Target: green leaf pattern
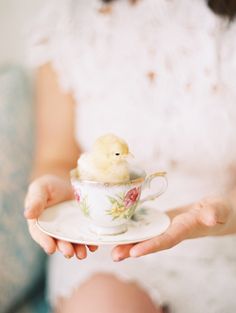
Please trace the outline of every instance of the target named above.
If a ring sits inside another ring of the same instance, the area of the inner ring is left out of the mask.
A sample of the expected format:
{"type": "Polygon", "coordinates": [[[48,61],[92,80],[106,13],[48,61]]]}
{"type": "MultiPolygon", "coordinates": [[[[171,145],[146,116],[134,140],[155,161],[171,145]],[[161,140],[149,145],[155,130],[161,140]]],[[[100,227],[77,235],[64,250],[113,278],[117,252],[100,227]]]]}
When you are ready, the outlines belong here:
{"type": "Polygon", "coordinates": [[[89,207],[87,197],[88,199],[87,195],[83,197],[80,202],[79,205],[84,215],[88,217],[89,215],[89,207]]]}
{"type": "Polygon", "coordinates": [[[126,207],[124,202],[125,196],[125,194],[124,193],[120,193],[115,196],[116,197],[107,196],[107,197],[111,204],[111,209],[107,210],[107,214],[112,216],[113,220],[119,218],[130,219],[134,213],[135,209],[137,203],[135,202],[132,206],[126,207]]]}

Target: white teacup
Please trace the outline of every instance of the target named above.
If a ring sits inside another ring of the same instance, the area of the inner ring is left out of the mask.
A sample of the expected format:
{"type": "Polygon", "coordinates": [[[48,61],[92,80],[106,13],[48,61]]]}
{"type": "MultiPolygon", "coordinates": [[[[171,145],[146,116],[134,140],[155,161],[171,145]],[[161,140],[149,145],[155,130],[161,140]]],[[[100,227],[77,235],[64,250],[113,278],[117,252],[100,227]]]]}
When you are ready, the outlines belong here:
{"type": "Polygon", "coordinates": [[[90,227],[92,231],[100,235],[114,235],[126,232],[128,222],[133,215],[137,206],[147,201],[153,200],[163,194],[167,188],[167,180],[165,172],[158,172],[148,175],[143,171],[138,170],[132,171],[131,180],[126,183],[104,183],[92,181],[80,180],[77,174],[77,169],[71,170],[71,182],[74,190],[75,198],[84,215],[89,218],[91,222],[90,227]],[[150,183],[154,178],[162,180],[162,186],[157,192],[142,199],[140,199],[142,191],[146,188],[150,188],[150,183]]]}

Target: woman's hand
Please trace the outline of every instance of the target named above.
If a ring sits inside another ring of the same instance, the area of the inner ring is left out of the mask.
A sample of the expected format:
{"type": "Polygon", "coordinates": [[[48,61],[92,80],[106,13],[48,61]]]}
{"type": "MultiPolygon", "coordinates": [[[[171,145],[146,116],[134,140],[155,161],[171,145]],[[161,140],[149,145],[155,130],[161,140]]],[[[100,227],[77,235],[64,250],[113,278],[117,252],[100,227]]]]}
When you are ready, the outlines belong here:
{"type": "MultiPolygon", "coordinates": [[[[29,187],[27,195],[25,201],[25,210],[24,215],[28,221],[29,231],[33,239],[44,249],[47,254],[52,254],[58,249],[65,257],[69,258],[76,255],[78,259],[84,259],[87,255],[86,247],[84,245],[74,244],[60,240],[57,240],[45,234],[39,230],[35,223],[37,217],[48,207],[64,201],[73,199],[73,191],[69,182],[66,180],[53,175],[45,175],[35,180],[29,187]]],[[[98,248],[94,246],[88,246],[89,250],[93,252],[98,248]]]]}
{"type": "Polygon", "coordinates": [[[201,201],[184,207],[174,209],[167,212],[167,213],[171,219],[171,224],[167,231],[161,235],[137,244],[121,245],[114,248],[112,252],[112,257],[114,261],[119,261],[129,257],[137,257],[163,250],[172,248],[183,240],[200,237],[209,236],[226,235],[231,227],[233,211],[229,202],[221,198],[206,198],[201,201]]]}

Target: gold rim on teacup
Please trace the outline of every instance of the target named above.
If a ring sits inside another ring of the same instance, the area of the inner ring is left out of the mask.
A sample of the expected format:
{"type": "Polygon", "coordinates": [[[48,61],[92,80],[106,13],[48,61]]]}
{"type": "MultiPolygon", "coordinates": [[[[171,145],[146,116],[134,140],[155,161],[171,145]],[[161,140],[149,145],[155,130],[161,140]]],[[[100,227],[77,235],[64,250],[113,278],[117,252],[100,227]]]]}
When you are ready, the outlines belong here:
{"type": "Polygon", "coordinates": [[[126,182],[113,183],[105,182],[100,182],[91,180],[87,180],[81,179],[79,178],[77,169],[76,168],[72,170],[71,169],[70,174],[72,182],[74,180],[78,181],[82,183],[97,185],[100,185],[108,187],[124,185],[130,185],[139,183],[143,183],[145,180],[149,180],[150,181],[154,178],[159,176],[161,177],[165,177],[167,173],[167,172],[164,171],[152,173],[153,174],[147,175],[143,170],[141,175],[138,177],[130,180],[126,182]]]}

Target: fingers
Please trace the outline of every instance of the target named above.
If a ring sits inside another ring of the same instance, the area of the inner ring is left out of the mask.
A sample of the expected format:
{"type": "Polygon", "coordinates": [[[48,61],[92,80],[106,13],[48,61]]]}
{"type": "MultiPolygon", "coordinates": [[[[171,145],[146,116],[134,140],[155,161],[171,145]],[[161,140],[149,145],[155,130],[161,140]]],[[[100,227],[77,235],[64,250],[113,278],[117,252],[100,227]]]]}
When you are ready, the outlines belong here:
{"type": "MultiPolygon", "coordinates": [[[[77,258],[81,260],[86,258],[87,256],[86,246],[85,245],[73,244],[72,243],[61,240],[57,240],[49,236],[44,233],[37,227],[36,222],[35,220],[28,220],[29,231],[32,237],[44,250],[47,254],[52,254],[56,252],[56,250],[60,251],[66,258],[72,258],[75,254],[77,258]]],[[[93,252],[97,250],[99,248],[96,246],[89,246],[89,250],[93,252]]]]}
{"type": "Polygon", "coordinates": [[[86,246],[84,245],[76,244],[75,246],[74,244],[75,253],[78,259],[81,260],[86,258],[87,257],[87,253],[86,246]]]}
{"type": "Polygon", "coordinates": [[[56,243],[55,239],[54,239],[40,231],[38,227],[36,226],[35,221],[35,220],[30,220],[28,221],[29,231],[32,237],[44,250],[47,254],[53,254],[56,250],[56,243]]]}
{"type": "Polygon", "coordinates": [[[66,258],[70,258],[74,256],[75,253],[73,245],[70,243],[62,240],[58,240],[57,243],[57,248],[66,258]]]}
{"type": "Polygon", "coordinates": [[[130,256],[133,257],[137,257],[152,253],[165,249],[167,249],[171,247],[171,241],[168,234],[164,234],[166,235],[159,236],[158,239],[156,238],[140,243],[134,246],[130,251],[130,256]]]}
{"type": "Polygon", "coordinates": [[[133,257],[137,257],[156,252],[163,250],[169,249],[173,247],[183,240],[186,235],[185,234],[186,230],[182,228],[180,224],[173,224],[166,233],[151,239],[135,245],[130,251],[130,256],[133,257]]]}
{"type": "Polygon", "coordinates": [[[41,184],[37,182],[38,183],[32,183],[29,188],[28,193],[25,200],[25,209],[24,216],[28,219],[34,219],[38,217],[42,212],[46,206],[47,203],[48,193],[46,188],[45,185],[41,184]]]}
{"type": "Polygon", "coordinates": [[[122,260],[130,256],[133,257],[137,257],[156,252],[172,248],[183,240],[211,235],[217,233],[220,228],[222,233],[222,225],[227,223],[232,213],[232,209],[226,201],[219,198],[207,198],[197,203],[190,205],[174,209],[168,212],[168,214],[173,222],[165,233],[149,240],[132,245],[118,246],[113,249],[112,256],[113,260],[116,261],[122,260]]]}
{"type": "Polygon", "coordinates": [[[98,248],[98,246],[90,245],[87,246],[90,251],[91,252],[95,252],[98,248]]]}
{"type": "Polygon", "coordinates": [[[86,246],[78,244],[72,244],[72,243],[60,240],[58,240],[57,245],[58,250],[67,258],[71,258],[74,256],[81,260],[87,257],[87,255],[86,246]]]}
{"type": "MultiPolygon", "coordinates": [[[[136,257],[155,252],[165,249],[169,248],[176,243],[176,244],[181,241],[187,231],[187,227],[182,222],[177,220],[177,222],[169,228],[168,233],[166,233],[150,240],[145,241],[141,243],[136,244],[124,245],[117,246],[113,249],[112,253],[112,257],[114,261],[120,261],[131,256],[132,257],[136,257]],[[171,240],[172,236],[174,238],[171,240]]],[[[176,216],[181,215],[183,216],[189,209],[189,206],[181,207],[173,209],[167,212],[169,216],[173,221],[176,216]]]]}
{"type": "Polygon", "coordinates": [[[210,229],[217,224],[224,224],[228,219],[229,214],[229,210],[227,204],[214,198],[213,200],[204,200],[192,206],[181,209],[175,217],[173,218],[172,223],[168,230],[163,234],[152,239],[137,244],[131,249],[129,253],[131,257],[136,257],[156,252],[163,250],[172,248],[183,240],[193,238],[204,236],[210,233],[210,229]],[[184,210],[187,208],[189,210],[184,210]]]}
{"type": "Polygon", "coordinates": [[[193,224],[193,221],[189,220],[189,224],[185,225],[185,222],[178,221],[171,224],[169,228],[165,233],[161,235],[145,241],[138,243],[134,245],[121,246],[117,246],[113,251],[113,259],[117,257],[119,261],[130,256],[133,257],[138,257],[163,250],[169,249],[173,247],[189,236],[189,232],[191,228],[191,224],[193,224]]]}
{"type": "MultiPolygon", "coordinates": [[[[35,224],[35,219],[37,219],[43,211],[47,207],[62,201],[73,199],[73,191],[71,186],[69,182],[58,177],[51,175],[46,175],[34,181],[29,187],[28,192],[25,201],[25,209],[24,216],[28,219],[29,225],[30,233],[34,240],[49,254],[54,253],[58,249],[66,258],[70,258],[76,255],[80,259],[86,258],[87,254],[86,246],[82,245],[75,245],[71,243],[65,241],[53,239],[53,238],[43,233],[35,224]]],[[[97,251],[97,246],[90,245],[88,247],[91,252],[97,251]]]]}
{"type": "MultiPolygon", "coordinates": [[[[74,255],[80,260],[85,259],[87,256],[87,250],[85,245],[79,244],[73,244],[65,241],[59,240],[58,239],[57,246],[58,250],[67,258],[70,258],[74,256],[74,255]]],[[[92,252],[96,251],[98,247],[96,246],[90,246],[92,245],[88,246],[89,250],[92,252]]]]}
{"type": "Polygon", "coordinates": [[[116,246],[112,251],[112,259],[117,262],[129,257],[130,255],[130,249],[136,244],[126,244],[128,245],[124,245],[116,246]]]}

